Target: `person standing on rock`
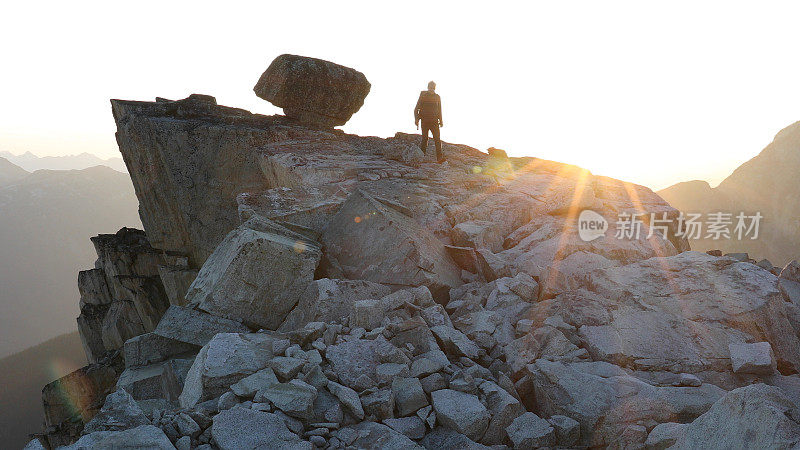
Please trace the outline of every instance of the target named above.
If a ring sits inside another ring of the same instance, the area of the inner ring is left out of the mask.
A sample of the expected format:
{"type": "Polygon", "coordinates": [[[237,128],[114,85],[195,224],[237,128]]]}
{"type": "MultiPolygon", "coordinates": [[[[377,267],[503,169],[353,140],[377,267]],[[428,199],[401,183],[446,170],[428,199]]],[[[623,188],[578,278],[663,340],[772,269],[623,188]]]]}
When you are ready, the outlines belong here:
{"type": "Polygon", "coordinates": [[[415,124],[418,128],[421,119],[422,125],[422,139],[420,147],[423,153],[427,153],[428,131],[430,131],[434,139],[435,143],[437,162],[442,163],[445,159],[442,153],[442,148],[439,128],[443,126],[441,111],[441,103],[440,96],[435,93],[436,83],[430,80],[427,90],[421,92],[414,111],[415,120],[415,124]]]}

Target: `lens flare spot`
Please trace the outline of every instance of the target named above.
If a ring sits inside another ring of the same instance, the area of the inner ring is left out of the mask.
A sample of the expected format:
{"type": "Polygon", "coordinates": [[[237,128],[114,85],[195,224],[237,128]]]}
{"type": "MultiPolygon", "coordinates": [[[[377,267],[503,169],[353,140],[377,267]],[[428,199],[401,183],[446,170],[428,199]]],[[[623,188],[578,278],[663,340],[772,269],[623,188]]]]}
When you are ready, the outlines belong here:
{"type": "Polygon", "coordinates": [[[475,165],[477,166],[473,166],[472,171],[475,174],[481,173],[483,169],[482,168],[482,167],[475,165]]]}
{"type": "Polygon", "coordinates": [[[363,219],[359,216],[357,216],[354,218],[354,222],[356,223],[360,223],[362,220],[363,219]]]}
{"type": "Polygon", "coordinates": [[[304,242],[300,241],[296,241],[293,246],[295,252],[300,253],[304,252],[306,250],[307,246],[304,242]]]}

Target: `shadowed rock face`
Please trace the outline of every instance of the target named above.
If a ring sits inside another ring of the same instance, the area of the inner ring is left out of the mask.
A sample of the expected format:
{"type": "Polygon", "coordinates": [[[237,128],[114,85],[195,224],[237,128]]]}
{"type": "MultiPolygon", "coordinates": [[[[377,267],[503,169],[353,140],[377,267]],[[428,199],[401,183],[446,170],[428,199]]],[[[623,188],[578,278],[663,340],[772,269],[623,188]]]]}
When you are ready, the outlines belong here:
{"type": "Polygon", "coordinates": [[[287,117],[294,118],[305,124],[326,127],[332,127],[345,124],[355,112],[359,110],[372,87],[362,72],[321,59],[285,54],[277,57],[262,75],[253,89],[257,96],[283,108],[287,117]]]}

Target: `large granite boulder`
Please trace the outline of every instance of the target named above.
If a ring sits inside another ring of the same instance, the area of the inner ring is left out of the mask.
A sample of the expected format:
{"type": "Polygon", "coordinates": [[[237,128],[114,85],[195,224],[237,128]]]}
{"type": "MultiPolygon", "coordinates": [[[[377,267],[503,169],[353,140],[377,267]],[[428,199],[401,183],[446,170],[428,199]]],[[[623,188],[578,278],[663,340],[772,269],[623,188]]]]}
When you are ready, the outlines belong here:
{"type": "Polygon", "coordinates": [[[272,230],[259,231],[248,222],[229,233],[202,267],[186,296],[190,304],[211,314],[243,322],[255,328],[277,329],[295,305],[313,278],[322,253],[315,244],[304,239],[275,224],[272,230]]]}
{"type": "Polygon", "coordinates": [[[795,448],[800,442],[800,419],[797,415],[797,405],[788,399],[781,389],[763,384],[755,384],[731,391],[713,405],[710,410],[696,419],[684,429],[684,433],[672,449],[684,449],[781,448],[795,448]]]}
{"type": "Polygon", "coordinates": [[[277,57],[262,75],[253,89],[257,96],[283,108],[286,115],[299,120],[304,123],[326,127],[331,127],[345,124],[355,112],[359,110],[371,87],[364,74],[354,69],[319,59],[288,54],[284,54],[277,57]]]}
{"type": "Polygon", "coordinates": [[[461,285],[460,270],[447,254],[441,241],[411,218],[380,202],[365,192],[356,190],[348,199],[329,223],[322,237],[326,255],[341,271],[348,278],[366,280],[399,287],[427,286],[436,298],[445,295],[450,288],[461,285]]]}

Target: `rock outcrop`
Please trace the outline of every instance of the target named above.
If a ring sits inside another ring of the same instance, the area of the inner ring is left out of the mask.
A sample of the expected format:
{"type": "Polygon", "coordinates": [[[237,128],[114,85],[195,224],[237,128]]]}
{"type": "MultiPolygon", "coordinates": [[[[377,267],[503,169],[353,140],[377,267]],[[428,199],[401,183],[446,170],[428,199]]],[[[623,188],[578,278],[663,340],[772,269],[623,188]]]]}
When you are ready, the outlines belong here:
{"type": "MultiPolygon", "coordinates": [[[[511,158],[496,148],[487,154],[466,146],[443,143],[447,162],[439,165],[415,148],[415,136],[399,134],[387,139],[354,136],[277,116],[267,117],[217,105],[211,97],[194,95],[182,101],[113,102],[120,147],[137,189],[146,234],[127,230],[98,247],[98,267],[80,275],[83,309],[103,307],[102,322],[130,325],[80,328],[97,363],[55,383],[63,385],[86,373],[93,389],[74,392],[82,399],[77,412],[69,410],[46,389],[47,443],[112,445],[124,438],[141,445],[207,449],[250,448],[462,448],[609,447],[613,448],[789,446],[799,439],[795,414],[800,398],[800,299],[795,295],[800,273],[795,262],[780,272],[746,258],[692,252],[676,224],[663,225],[679,213],[647,188],[597,176],[580,168],[532,158],[511,158]],[[578,217],[586,210],[609,223],[605,234],[586,239],[579,231],[578,217]],[[641,233],[625,236],[616,217],[627,214],[654,218],[641,223],[641,233]]],[[[287,82],[295,110],[314,111],[340,94],[319,90],[308,100],[287,82]]],[[[327,78],[312,74],[311,87],[327,78]]]]}
{"type": "Polygon", "coordinates": [[[96,362],[109,352],[120,350],[127,340],[154,329],[170,304],[159,276],[159,267],[166,264],[186,266],[186,258],[167,254],[150,246],[144,233],[139,230],[123,228],[115,234],[101,235],[92,238],[98,257],[95,268],[79,272],[78,286],[81,296],[80,302],[81,313],[77,320],[88,362],[96,362]]]}

